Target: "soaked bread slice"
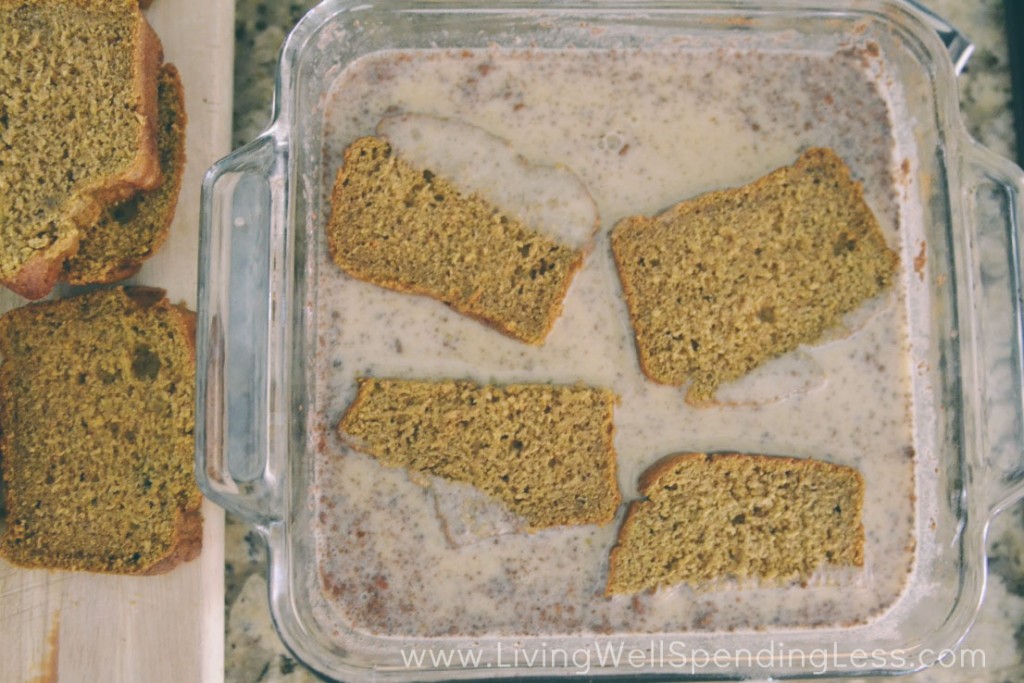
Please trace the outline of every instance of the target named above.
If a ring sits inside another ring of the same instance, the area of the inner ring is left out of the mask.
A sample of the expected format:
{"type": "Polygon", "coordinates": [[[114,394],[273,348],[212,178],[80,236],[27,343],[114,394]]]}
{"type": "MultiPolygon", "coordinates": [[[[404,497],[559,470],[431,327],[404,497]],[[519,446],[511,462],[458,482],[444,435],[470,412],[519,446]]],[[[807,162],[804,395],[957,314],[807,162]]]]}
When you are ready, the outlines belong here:
{"type": "Polygon", "coordinates": [[[152,188],[161,180],[155,141],[156,113],[156,75],[163,53],[158,39],[141,14],[137,0],[0,0],[0,155],[0,282],[27,298],[38,298],[49,292],[59,277],[64,260],[76,251],[81,229],[96,222],[104,205],[124,198],[137,190],[152,188]]]}
{"type": "Polygon", "coordinates": [[[634,216],[619,221],[612,234],[612,249],[633,325],[641,368],[651,380],[672,386],[691,382],[686,400],[698,404],[710,401],[719,384],[740,377],[767,360],[819,339],[825,331],[839,324],[842,316],[888,287],[898,266],[898,255],[888,248],[878,224],[844,162],[832,150],[817,148],[806,151],[794,165],[779,169],[744,187],[708,193],[680,203],[653,218],[634,216]]]}
{"type": "Polygon", "coordinates": [[[683,583],[699,586],[723,578],[782,580],[807,577],[824,565],[863,566],[864,529],[862,523],[864,484],[861,475],[853,468],[816,460],[760,455],[730,454],[711,455],[691,453],[668,456],[642,475],[639,487],[644,499],[631,503],[610,556],[606,595],[630,593],[683,583]]]}
{"type": "Polygon", "coordinates": [[[202,539],[201,498],[194,479],[194,314],[167,302],[160,289],[119,288],[18,308],[0,317],[0,467],[5,485],[6,524],[0,542],[0,555],[21,566],[129,574],[156,574],[198,555],[202,539]]]}
{"type": "Polygon", "coordinates": [[[534,344],[541,344],[561,312],[562,302],[573,277],[583,262],[583,251],[539,233],[476,194],[468,194],[431,169],[415,167],[397,157],[387,140],[367,136],[356,141],[345,150],[344,164],[337,176],[331,200],[332,210],[327,229],[328,248],[335,263],[349,275],[393,290],[430,296],[517,339],[534,344]]]}
{"type": "Polygon", "coordinates": [[[338,425],[341,437],[355,449],[375,457],[386,466],[399,467],[473,485],[504,504],[532,530],[561,525],[604,524],[612,520],[621,499],[617,482],[612,418],[616,397],[611,392],[583,387],[534,384],[495,386],[453,381],[415,381],[388,379],[361,379],[357,396],[338,425]]]}
{"type": "Polygon", "coordinates": [[[141,268],[142,262],[154,254],[164,242],[174,215],[185,164],[185,134],[186,118],[183,87],[177,70],[172,64],[164,64],[160,71],[158,86],[159,113],[157,142],[163,179],[158,188],[138,192],[128,199],[106,208],[98,223],[83,232],[76,255],[65,263],[62,280],[74,284],[110,283],[132,276],[141,268]]]}

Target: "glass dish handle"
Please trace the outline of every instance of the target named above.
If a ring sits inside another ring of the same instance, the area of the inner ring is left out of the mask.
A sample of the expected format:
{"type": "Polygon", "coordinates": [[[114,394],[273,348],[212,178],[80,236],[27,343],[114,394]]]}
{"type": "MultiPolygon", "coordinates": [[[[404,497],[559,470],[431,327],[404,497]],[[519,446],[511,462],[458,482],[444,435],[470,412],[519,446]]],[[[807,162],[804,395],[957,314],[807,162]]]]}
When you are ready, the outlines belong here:
{"type": "Polygon", "coordinates": [[[269,132],[214,164],[203,180],[200,234],[200,274],[197,338],[197,400],[205,419],[196,429],[196,470],[200,487],[212,501],[257,526],[266,526],[273,518],[274,481],[278,478],[268,457],[270,432],[268,345],[270,336],[273,277],[271,257],[274,226],[283,224],[285,195],[283,148],[269,132]]]}
{"type": "Polygon", "coordinates": [[[969,180],[964,199],[977,228],[972,249],[973,292],[971,297],[978,312],[975,345],[978,350],[976,370],[982,388],[980,429],[976,430],[980,452],[984,454],[972,476],[981,487],[989,515],[994,515],[1024,497],[1024,274],[1021,267],[1024,262],[1024,171],[1010,161],[971,141],[965,148],[966,176],[969,180]]]}

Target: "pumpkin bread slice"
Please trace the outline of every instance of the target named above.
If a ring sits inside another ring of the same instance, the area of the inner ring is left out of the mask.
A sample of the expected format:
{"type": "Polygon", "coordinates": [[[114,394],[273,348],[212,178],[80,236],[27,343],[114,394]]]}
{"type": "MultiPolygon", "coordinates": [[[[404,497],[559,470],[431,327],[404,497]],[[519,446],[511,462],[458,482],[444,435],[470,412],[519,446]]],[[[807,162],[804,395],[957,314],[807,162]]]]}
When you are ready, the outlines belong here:
{"type": "Polygon", "coordinates": [[[26,298],[40,298],[50,291],[60,275],[64,260],[76,252],[81,229],[96,222],[104,205],[125,198],[137,190],[154,188],[161,178],[156,147],[156,77],[163,53],[159,40],[142,16],[137,0],[0,0],[0,173],[0,282],[26,298]]]}
{"type": "Polygon", "coordinates": [[[352,448],[375,457],[386,466],[401,467],[472,485],[506,505],[511,512],[522,517],[529,531],[560,525],[606,524],[613,518],[621,500],[616,477],[616,456],[613,444],[613,411],[616,398],[610,391],[582,387],[533,384],[495,386],[459,381],[421,381],[361,378],[358,393],[339,424],[340,435],[352,448]]]}
{"type": "Polygon", "coordinates": [[[896,253],[889,249],[877,221],[863,197],[861,185],[853,180],[844,162],[831,149],[809,149],[791,166],[783,167],[744,187],[708,193],[682,202],[655,217],[634,216],[619,221],[612,233],[613,252],[633,327],[642,371],[655,382],[671,385],[690,383],[686,401],[696,404],[710,402],[719,383],[737,379],[768,360],[820,339],[825,331],[838,325],[842,316],[889,287],[899,262],[896,253]]]}
{"type": "Polygon", "coordinates": [[[5,485],[6,524],[0,540],[0,555],[21,566],[127,574],[156,574],[198,555],[202,541],[201,497],[194,479],[194,314],[165,300],[161,289],[119,288],[17,308],[0,317],[0,467],[5,485]]]}
{"type": "Polygon", "coordinates": [[[644,499],[631,503],[610,556],[606,595],[631,593],[683,583],[699,586],[724,578],[779,580],[806,578],[823,565],[863,566],[864,531],[862,523],[864,484],[861,475],[853,468],[816,460],[761,455],[688,453],[668,456],[643,474],[638,486],[644,499]]]}
{"type": "Polygon", "coordinates": [[[399,158],[385,139],[365,136],[348,146],[333,189],[326,240],[333,261],[350,276],[392,289],[436,298],[463,314],[485,322],[508,336],[533,344],[541,344],[559,315],[570,283],[583,261],[583,252],[532,229],[478,195],[464,193],[450,181],[430,169],[415,167],[399,158]]]}

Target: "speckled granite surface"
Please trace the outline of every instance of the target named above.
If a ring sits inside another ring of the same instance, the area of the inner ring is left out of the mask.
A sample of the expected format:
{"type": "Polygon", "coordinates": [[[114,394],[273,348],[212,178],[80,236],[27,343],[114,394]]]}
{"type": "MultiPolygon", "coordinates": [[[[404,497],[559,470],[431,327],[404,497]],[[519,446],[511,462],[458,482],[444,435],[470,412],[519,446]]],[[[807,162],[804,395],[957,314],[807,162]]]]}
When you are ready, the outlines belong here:
{"type": "MultiPolygon", "coordinates": [[[[979,619],[963,647],[984,649],[986,667],[934,669],[903,679],[920,683],[1018,683],[1024,680],[1024,507],[1018,506],[1002,514],[992,525],[989,543],[991,578],[979,619]]],[[[273,630],[268,611],[265,556],[259,540],[229,514],[226,535],[226,680],[232,683],[315,681],[319,679],[290,657],[273,630]]],[[[1003,24],[1002,0],[928,0],[929,5],[968,35],[978,47],[960,81],[962,114],[972,135],[995,152],[1010,157],[1014,149],[1013,122],[1009,107],[1009,75],[1003,24]]],[[[315,1],[237,0],[234,137],[236,147],[255,137],[268,122],[278,48],[292,26],[315,1]]]]}

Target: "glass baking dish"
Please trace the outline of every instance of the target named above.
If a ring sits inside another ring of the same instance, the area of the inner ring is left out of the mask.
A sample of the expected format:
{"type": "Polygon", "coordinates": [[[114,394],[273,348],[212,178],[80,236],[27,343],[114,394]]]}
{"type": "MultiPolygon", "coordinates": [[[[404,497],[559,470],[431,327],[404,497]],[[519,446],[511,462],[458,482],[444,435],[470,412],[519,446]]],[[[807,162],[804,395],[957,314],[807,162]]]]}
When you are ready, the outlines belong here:
{"type": "Polygon", "coordinates": [[[261,137],[214,165],[204,180],[201,224],[197,468],[200,485],[211,499],[246,520],[268,544],[271,611],[283,641],[306,665],[341,680],[432,680],[573,675],[685,679],[775,678],[906,673],[929,666],[962,639],[975,617],[986,583],[985,536],[991,517],[1024,495],[1022,388],[1022,317],[1019,234],[1024,176],[1016,166],[974,144],[959,118],[954,69],[969,55],[969,43],[939,20],[897,0],[867,0],[842,4],[789,1],[734,2],[502,3],[358,3],[329,0],[311,11],[293,31],[282,52],[272,124],[261,137]],[[906,350],[914,440],[912,568],[900,595],[879,614],[860,623],[774,627],[769,621],[738,630],[694,627],[672,632],[586,630],[568,633],[389,635],[324,623],[316,613],[328,597],[317,579],[315,454],[323,424],[321,364],[329,352],[318,333],[324,324],[318,287],[330,264],[323,235],[331,184],[328,151],[338,144],[325,112],[332,86],[350,63],[383,50],[439,51],[584,49],[590,51],[656,50],[668,45],[748,45],[799,52],[862,48],[892,89],[893,133],[905,158],[903,188],[913,207],[895,238],[905,274],[902,296],[911,342],[906,350]],[[409,660],[416,649],[450,656],[409,660]],[[627,654],[622,658],[600,657],[609,646],[627,654]]]}

